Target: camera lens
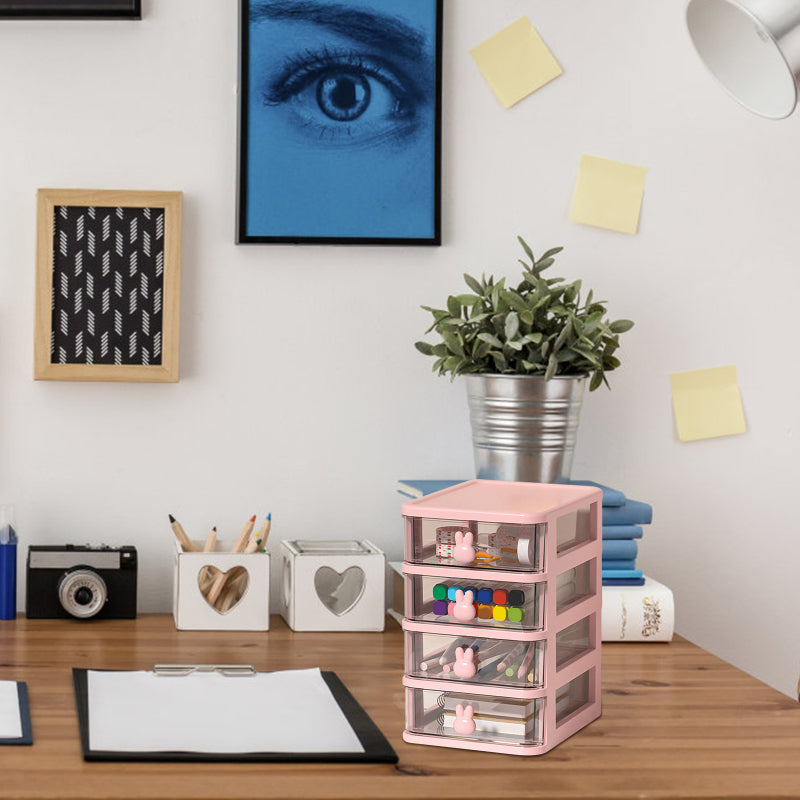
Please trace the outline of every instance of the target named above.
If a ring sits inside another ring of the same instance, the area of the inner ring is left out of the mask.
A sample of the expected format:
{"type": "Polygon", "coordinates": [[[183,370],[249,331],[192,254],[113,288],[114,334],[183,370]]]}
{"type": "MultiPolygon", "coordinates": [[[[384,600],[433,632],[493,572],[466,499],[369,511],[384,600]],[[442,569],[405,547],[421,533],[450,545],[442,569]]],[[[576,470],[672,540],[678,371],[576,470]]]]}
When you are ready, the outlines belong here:
{"type": "Polygon", "coordinates": [[[94,596],[92,591],[85,586],[81,586],[74,594],[74,598],[77,603],[82,606],[88,605],[92,600],[94,596]]]}
{"type": "Polygon", "coordinates": [[[65,573],[60,580],[58,591],[59,601],[66,612],[77,618],[89,618],[97,614],[103,607],[107,599],[107,590],[106,585],[102,577],[92,570],[87,568],[80,568],[65,573]]]}

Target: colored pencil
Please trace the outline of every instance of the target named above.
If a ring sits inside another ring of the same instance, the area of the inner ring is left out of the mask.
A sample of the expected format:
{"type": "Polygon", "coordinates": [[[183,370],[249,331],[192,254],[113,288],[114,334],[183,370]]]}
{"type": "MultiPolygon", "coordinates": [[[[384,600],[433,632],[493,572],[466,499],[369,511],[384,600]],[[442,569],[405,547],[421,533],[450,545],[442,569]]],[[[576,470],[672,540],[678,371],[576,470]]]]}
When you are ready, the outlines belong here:
{"type": "Polygon", "coordinates": [[[522,652],[524,648],[524,643],[517,643],[509,652],[505,658],[497,666],[497,672],[503,672],[508,666],[510,661],[522,652]]]}
{"type": "Polygon", "coordinates": [[[529,644],[526,652],[517,672],[517,678],[522,679],[526,671],[528,671],[536,651],[536,648],[534,644],[529,644]]]}
{"type": "Polygon", "coordinates": [[[261,541],[261,549],[264,550],[266,546],[266,542],[271,530],[272,521],[271,520],[271,512],[269,512],[265,521],[259,533],[259,537],[261,541]]]}
{"type": "Polygon", "coordinates": [[[253,515],[245,524],[231,551],[233,553],[240,553],[244,552],[247,545],[255,523],[256,515],[253,515]]]}

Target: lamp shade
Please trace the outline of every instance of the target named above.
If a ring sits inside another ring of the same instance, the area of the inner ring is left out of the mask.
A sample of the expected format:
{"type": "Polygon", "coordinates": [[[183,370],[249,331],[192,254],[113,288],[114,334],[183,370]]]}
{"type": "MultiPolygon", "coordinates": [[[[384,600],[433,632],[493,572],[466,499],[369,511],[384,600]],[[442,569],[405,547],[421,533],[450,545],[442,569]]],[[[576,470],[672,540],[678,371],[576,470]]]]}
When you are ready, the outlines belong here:
{"type": "Polygon", "coordinates": [[[798,97],[797,79],[800,75],[800,0],[689,0],[686,13],[688,29],[695,47],[706,65],[732,97],[753,112],[772,119],[783,119],[794,111],[798,97]]]}

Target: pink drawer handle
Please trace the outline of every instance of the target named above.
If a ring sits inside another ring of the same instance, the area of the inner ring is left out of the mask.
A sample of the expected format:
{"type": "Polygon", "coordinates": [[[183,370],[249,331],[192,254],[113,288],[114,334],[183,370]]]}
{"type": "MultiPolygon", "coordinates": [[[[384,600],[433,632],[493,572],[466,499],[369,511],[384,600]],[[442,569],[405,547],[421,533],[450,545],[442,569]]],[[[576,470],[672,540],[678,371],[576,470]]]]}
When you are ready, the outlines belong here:
{"type": "Polygon", "coordinates": [[[458,531],[455,534],[456,543],[453,550],[453,556],[454,560],[460,563],[472,563],[475,559],[475,550],[473,546],[473,535],[471,531],[464,532],[458,531]]]}
{"type": "Polygon", "coordinates": [[[465,649],[461,647],[457,647],[455,653],[456,659],[453,668],[453,672],[460,678],[466,680],[470,679],[476,675],[477,668],[474,662],[475,651],[470,647],[465,649]]]}
{"type": "Polygon", "coordinates": [[[475,618],[476,614],[473,592],[472,590],[463,591],[459,589],[455,593],[455,600],[453,608],[453,616],[460,621],[469,621],[475,618]]]}
{"type": "Polygon", "coordinates": [[[461,704],[457,704],[456,709],[456,718],[454,724],[454,729],[457,734],[467,736],[475,733],[476,725],[473,718],[473,708],[470,704],[465,707],[461,704]]]}

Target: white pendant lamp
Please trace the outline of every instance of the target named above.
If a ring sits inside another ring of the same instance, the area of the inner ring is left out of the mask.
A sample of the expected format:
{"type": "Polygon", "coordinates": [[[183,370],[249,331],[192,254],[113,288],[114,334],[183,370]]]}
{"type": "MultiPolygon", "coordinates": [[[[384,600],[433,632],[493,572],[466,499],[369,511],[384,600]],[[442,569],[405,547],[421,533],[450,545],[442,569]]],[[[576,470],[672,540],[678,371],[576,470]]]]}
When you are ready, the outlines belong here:
{"type": "Polygon", "coordinates": [[[731,96],[751,111],[771,119],[781,119],[790,115],[797,104],[800,73],[800,0],[689,0],[686,13],[688,29],[694,45],[703,61],[731,96]]]}

